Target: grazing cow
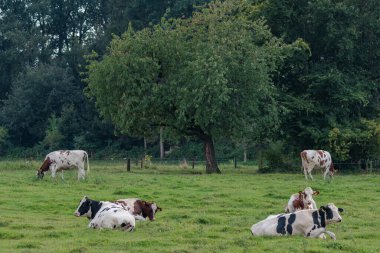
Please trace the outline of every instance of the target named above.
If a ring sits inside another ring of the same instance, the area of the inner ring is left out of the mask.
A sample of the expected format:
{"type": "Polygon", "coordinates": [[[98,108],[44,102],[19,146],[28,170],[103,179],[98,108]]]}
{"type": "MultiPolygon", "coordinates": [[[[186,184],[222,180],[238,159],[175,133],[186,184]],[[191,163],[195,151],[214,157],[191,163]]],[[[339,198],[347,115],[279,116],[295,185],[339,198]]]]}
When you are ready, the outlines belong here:
{"type": "Polygon", "coordinates": [[[135,219],[123,206],[113,203],[106,201],[98,201],[92,200],[85,196],[80,202],[78,207],[74,214],[74,215],[78,217],[82,216],[86,217],[91,220],[88,226],[95,229],[98,228],[109,228],[111,229],[120,228],[125,231],[133,231],[135,224],[135,219]]]}
{"type": "Polygon", "coordinates": [[[78,180],[86,178],[85,177],[84,163],[87,162],[87,174],[90,170],[89,166],[88,153],[82,150],[64,150],[66,151],[60,150],[62,151],[55,151],[47,154],[43,163],[37,173],[38,178],[42,179],[44,177],[44,173],[50,169],[51,171],[51,175],[54,179],[57,171],[61,171],[61,176],[63,180],[63,170],[68,169],[72,167],[78,167],[78,180]]]}
{"type": "Polygon", "coordinates": [[[285,213],[294,212],[298,210],[309,209],[317,209],[317,206],[313,198],[313,196],[319,195],[319,191],[313,191],[311,187],[306,187],[303,191],[299,191],[299,193],[292,194],[285,209],[285,213]]]}
{"type": "Polygon", "coordinates": [[[332,177],[334,173],[334,168],[331,157],[330,153],[328,151],[318,150],[305,150],[300,153],[300,154],[305,177],[306,181],[308,178],[308,176],[313,180],[311,173],[315,166],[320,167],[323,171],[324,169],[324,180],[328,174],[331,178],[332,177]]]}
{"type": "Polygon", "coordinates": [[[155,215],[158,211],[162,211],[162,208],[161,208],[155,203],[146,202],[146,201],[140,199],[134,198],[129,198],[127,199],[120,199],[115,201],[115,203],[122,205],[127,210],[134,216],[136,220],[144,220],[148,217],[150,221],[156,220],[155,219],[155,215]]]}
{"type": "Polygon", "coordinates": [[[321,209],[303,210],[292,213],[276,215],[270,215],[264,220],[263,220],[251,226],[251,231],[254,236],[270,236],[293,235],[303,234],[306,237],[318,238],[323,236],[323,233],[327,233],[334,241],[336,238],[335,234],[326,230],[326,225],[333,223],[337,223],[342,221],[342,218],[338,212],[343,212],[343,208],[337,208],[334,204],[330,203],[330,204],[319,208],[321,209]]]}

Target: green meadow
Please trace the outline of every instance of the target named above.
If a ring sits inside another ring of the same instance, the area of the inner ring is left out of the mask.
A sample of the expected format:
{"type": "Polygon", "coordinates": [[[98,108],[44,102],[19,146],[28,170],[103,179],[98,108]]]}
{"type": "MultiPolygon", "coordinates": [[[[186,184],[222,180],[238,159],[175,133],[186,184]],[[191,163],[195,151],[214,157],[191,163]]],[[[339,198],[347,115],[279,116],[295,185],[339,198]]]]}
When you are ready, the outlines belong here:
{"type": "Polygon", "coordinates": [[[0,166],[0,252],[205,252],[356,252],[380,252],[380,175],[339,174],[335,176],[331,183],[324,182],[320,171],[314,171],[314,181],[305,181],[303,173],[293,174],[258,174],[255,168],[250,166],[234,169],[232,164],[221,165],[222,175],[206,175],[201,165],[193,169],[172,165],[151,167],[142,169],[133,166],[131,172],[127,172],[124,163],[90,161],[91,171],[85,181],[77,181],[77,170],[65,171],[65,180],[61,181],[60,172],[53,181],[48,173],[43,180],[36,180],[35,173],[40,164],[36,162],[16,161],[1,161],[0,166]],[[270,215],[282,212],[291,194],[300,191],[307,186],[320,191],[320,195],[315,197],[318,206],[333,202],[336,206],[344,208],[342,223],[330,225],[328,229],[336,234],[338,240],[334,241],[329,237],[325,240],[306,238],[300,236],[286,237],[253,237],[250,232],[250,226],[270,215]],[[156,221],[137,222],[135,232],[127,233],[117,230],[94,230],[87,227],[89,222],[86,218],[73,216],[79,202],[84,195],[96,200],[115,200],[119,198],[137,197],[150,201],[155,201],[163,210],[157,214],[156,221]]]}

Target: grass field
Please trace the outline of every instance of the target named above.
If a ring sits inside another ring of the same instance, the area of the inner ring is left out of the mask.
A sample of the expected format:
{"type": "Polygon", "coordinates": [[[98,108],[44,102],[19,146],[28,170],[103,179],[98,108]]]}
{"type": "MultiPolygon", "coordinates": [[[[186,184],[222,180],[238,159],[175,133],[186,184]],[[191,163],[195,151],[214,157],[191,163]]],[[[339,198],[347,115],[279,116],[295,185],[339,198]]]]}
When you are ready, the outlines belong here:
{"type": "Polygon", "coordinates": [[[49,174],[41,181],[35,179],[35,171],[40,164],[21,161],[13,162],[2,161],[0,165],[0,252],[282,252],[380,252],[380,175],[337,175],[331,183],[324,182],[320,173],[315,173],[314,182],[306,182],[302,173],[296,174],[257,174],[253,168],[232,169],[232,165],[222,166],[223,175],[205,175],[201,167],[193,169],[182,169],[177,166],[155,167],[148,169],[132,168],[132,172],[127,173],[123,164],[102,162],[91,162],[91,171],[86,180],[81,182],[76,181],[77,171],[65,171],[65,181],[62,181],[59,173],[56,181],[51,179],[49,174]],[[250,232],[250,227],[270,214],[282,213],[290,195],[300,190],[309,185],[322,194],[315,197],[318,206],[332,202],[344,209],[342,223],[329,226],[329,230],[337,235],[337,241],[305,238],[301,236],[287,237],[253,237],[250,232]],[[164,210],[158,213],[154,222],[137,222],[135,232],[127,233],[117,230],[95,230],[87,228],[88,222],[86,218],[77,218],[73,214],[80,200],[85,195],[96,200],[114,200],[119,198],[138,197],[148,200],[153,200],[164,210]]]}

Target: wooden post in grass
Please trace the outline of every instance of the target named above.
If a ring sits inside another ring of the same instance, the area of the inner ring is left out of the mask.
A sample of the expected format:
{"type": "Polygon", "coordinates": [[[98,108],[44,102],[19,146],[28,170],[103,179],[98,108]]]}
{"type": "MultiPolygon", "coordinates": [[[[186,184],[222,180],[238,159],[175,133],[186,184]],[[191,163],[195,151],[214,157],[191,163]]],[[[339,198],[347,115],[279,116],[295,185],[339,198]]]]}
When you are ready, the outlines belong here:
{"type": "Polygon", "coordinates": [[[234,167],[236,170],[237,166],[237,160],[235,156],[234,158],[234,167]]]}
{"type": "Polygon", "coordinates": [[[130,172],[131,166],[131,160],[129,157],[127,160],[127,171],[130,172]]]}
{"type": "Polygon", "coordinates": [[[140,162],[141,166],[140,164],[142,170],[143,166],[143,162],[144,158],[141,158],[141,164],[140,162]]]}
{"type": "Polygon", "coordinates": [[[193,156],[192,163],[192,169],[194,169],[195,165],[195,158],[193,156]]]}

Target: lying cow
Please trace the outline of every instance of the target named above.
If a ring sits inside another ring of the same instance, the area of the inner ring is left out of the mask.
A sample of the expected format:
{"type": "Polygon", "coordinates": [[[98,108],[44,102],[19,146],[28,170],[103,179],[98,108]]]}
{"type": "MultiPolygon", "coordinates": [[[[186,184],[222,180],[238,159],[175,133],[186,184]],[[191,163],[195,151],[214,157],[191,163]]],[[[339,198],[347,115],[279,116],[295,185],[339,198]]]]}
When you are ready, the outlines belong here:
{"type": "Polygon", "coordinates": [[[82,216],[86,217],[90,220],[89,227],[96,229],[97,228],[109,228],[111,229],[120,228],[125,231],[133,231],[135,224],[135,219],[123,206],[113,203],[106,201],[98,201],[92,200],[85,196],[80,202],[78,207],[74,214],[74,215],[78,217],[82,216]]]}
{"type": "Polygon", "coordinates": [[[78,167],[78,180],[86,178],[85,177],[84,163],[87,162],[87,174],[90,170],[89,166],[88,153],[82,150],[64,150],[66,151],[60,150],[62,151],[55,151],[47,154],[41,167],[37,172],[37,176],[41,179],[44,177],[44,173],[49,170],[51,171],[51,175],[54,179],[57,171],[61,171],[62,180],[64,179],[63,174],[63,170],[72,168],[73,167],[78,167]]]}
{"type": "Polygon", "coordinates": [[[313,196],[319,195],[319,191],[313,191],[311,187],[306,187],[303,191],[299,191],[299,193],[292,194],[285,209],[286,214],[287,213],[292,212],[298,211],[296,210],[313,209],[317,209],[317,207],[316,203],[313,198],[313,196]]]}
{"type": "Polygon", "coordinates": [[[315,166],[322,168],[321,169],[325,171],[324,172],[324,178],[325,180],[328,174],[330,178],[333,176],[334,172],[334,165],[333,165],[330,153],[328,151],[318,150],[305,150],[300,153],[303,168],[306,181],[307,180],[309,176],[312,181],[313,179],[311,173],[315,166]]]}
{"type": "Polygon", "coordinates": [[[158,211],[162,211],[162,208],[158,207],[156,203],[153,203],[147,202],[143,200],[135,198],[130,198],[126,199],[120,199],[115,201],[115,203],[122,205],[127,210],[134,216],[136,220],[146,220],[147,217],[151,221],[155,220],[155,215],[158,211]]]}
{"type": "Polygon", "coordinates": [[[270,236],[293,235],[301,234],[307,237],[317,238],[322,236],[323,233],[327,233],[332,239],[336,240],[335,234],[326,230],[326,225],[341,222],[342,218],[338,212],[343,212],[343,208],[338,208],[333,204],[331,203],[325,206],[322,206],[319,210],[315,209],[309,210],[303,210],[292,213],[276,215],[269,215],[266,219],[255,224],[251,227],[251,231],[254,236],[270,236]]]}

